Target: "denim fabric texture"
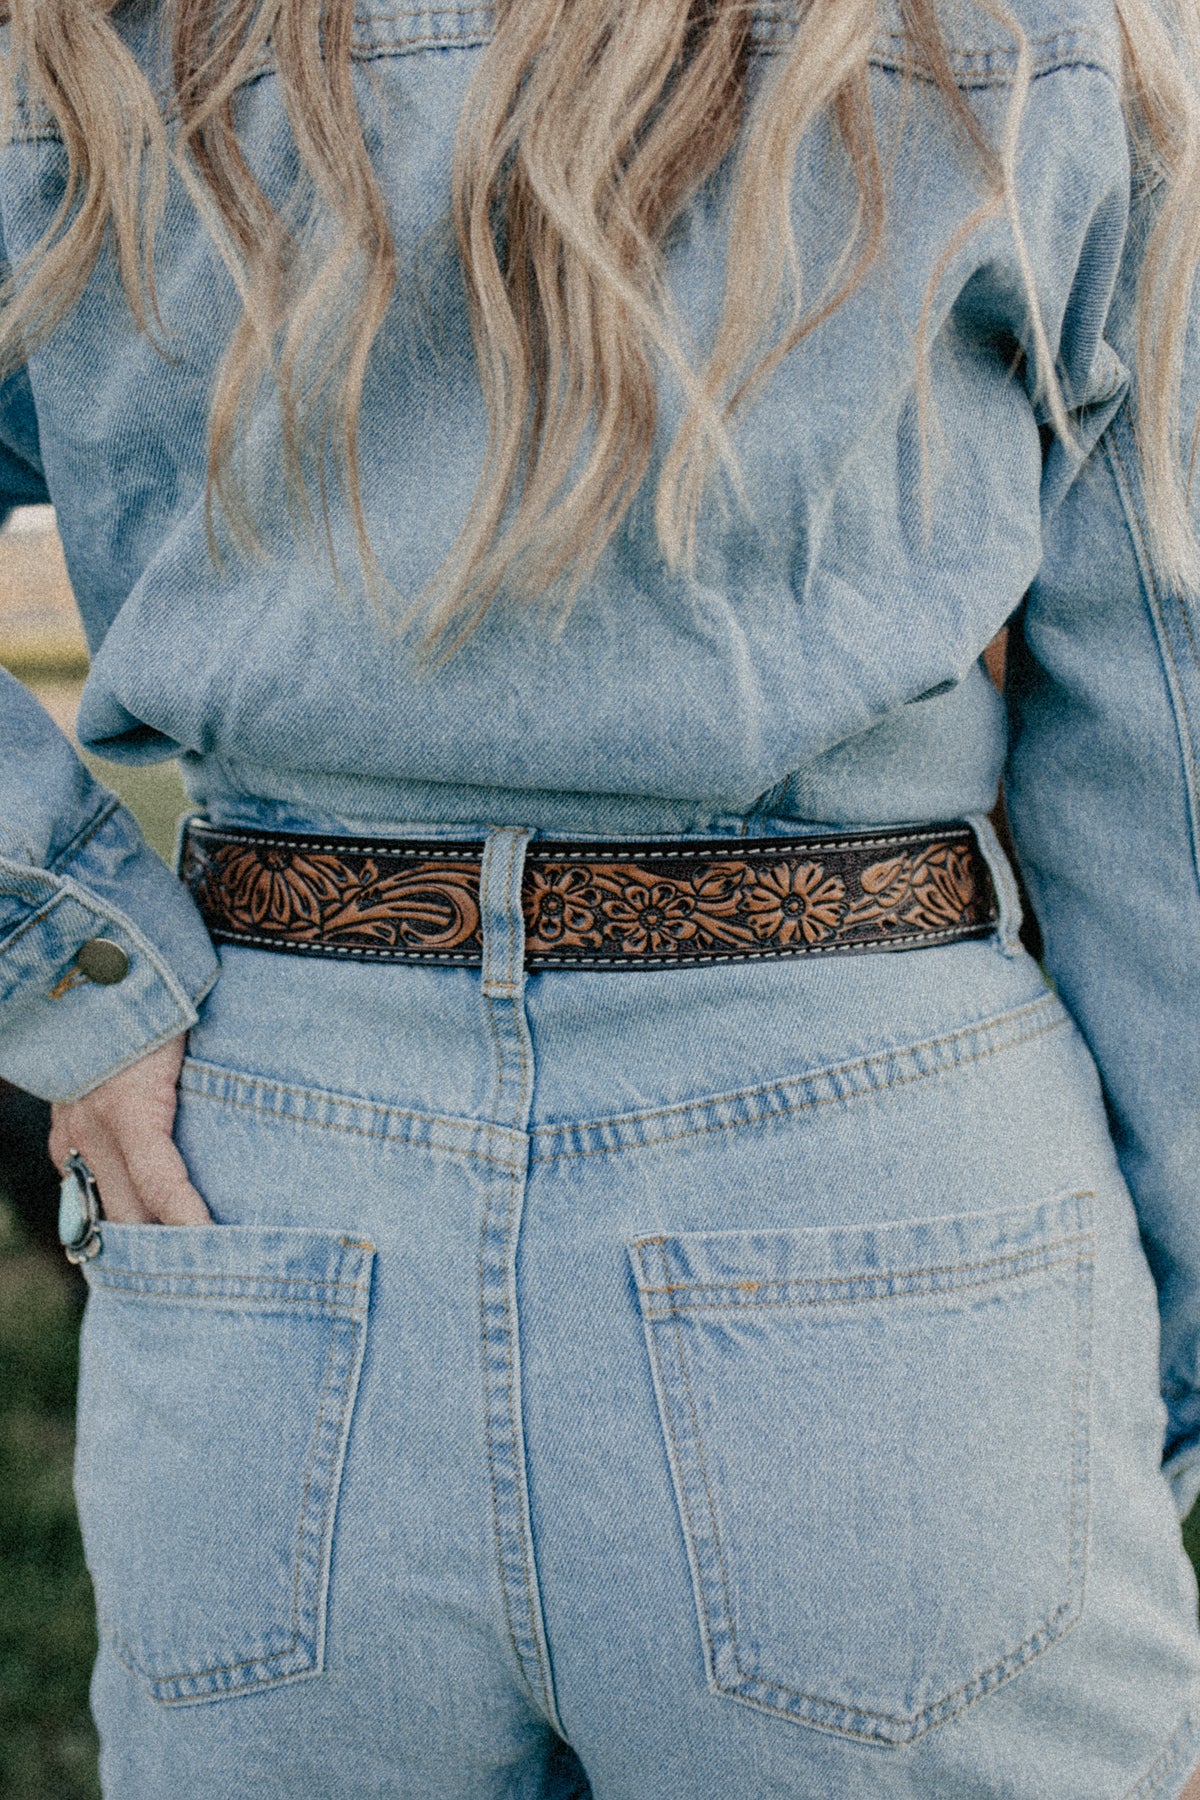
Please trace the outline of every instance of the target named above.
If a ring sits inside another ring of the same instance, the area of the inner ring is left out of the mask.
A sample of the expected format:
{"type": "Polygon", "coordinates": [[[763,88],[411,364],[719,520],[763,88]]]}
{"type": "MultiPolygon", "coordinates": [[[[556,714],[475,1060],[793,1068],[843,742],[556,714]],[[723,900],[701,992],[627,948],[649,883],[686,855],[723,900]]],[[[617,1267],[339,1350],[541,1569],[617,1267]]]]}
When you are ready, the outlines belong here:
{"type": "Polygon", "coordinates": [[[1194,1582],[1163,1473],[1154,1291],[1087,1047],[1030,959],[993,939],[917,952],[661,971],[522,973],[518,887],[525,832],[498,828],[487,840],[483,970],[313,961],[234,947],[192,1033],[181,1081],[178,1143],[215,1216],[211,1228],[101,1226],[82,1350],[77,1493],[103,1628],[93,1690],[109,1799],[380,1795],[429,1800],[725,1800],[733,1793],[803,1800],[962,1800],[963,1795],[1119,1800],[1178,1794],[1200,1752],[1200,1655],[1194,1582]]]}
{"type": "MultiPolygon", "coordinates": [[[[232,283],[176,180],[156,254],[167,357],[137,334],[106,251],[73,316],[0,389],[0,504],[53,500],[93,659],[78,725],[85,746],[121,762],[179,756],[193,802],[223,825],[488,840],[484,970],[357,967],[213,947],[187,893],[15,680],[0,682],[0,1073],[51,1099],[79,1094],[189,1027],[178,1140],[217,1224],[167,1232],[106,1225],[85,1328],[78,1492],[105,1632],[94,1692],[109,1795],[636,1796],[1176,1796],[1200,1752],[1200,1636],[1176,1521],[1200,1491],[1200,602],[1162,583],[1151,558],[1134,438],[1133,294],[1158,193],[1134,165],[1120,104],[1120,40],[1112,0],[1013,0],[1032,54],[1016,191],[1039,307],[1073,420],[1070,444],[1047,428],[1014,234],[1001,215],[955,241],[980,199],[970,160],[922,78],[905,90],[896,0],[883,0],[869,81],[889,182],[886,249],[854,297],[781,363],[735,431],[749,505],[706,508],[691,577],[663,568],[646,487],[559,634],[501,603],[458,657],[430,673],[360,588],[349,516],[331,488],[340,591],[320,554],[294,542],[279,489],[277,421],[264,401],[247,454],[269,557],[209,556],[204,519],[205,424],[215,364],[238,310],[232,283]],[[1005,917],[986,945],[711,969],[524,975],[515,892],[531,837],[767,836],[985,816],[1001,779],[1054,990],[1019,948],[1012,874],[988,838],[1005,917]],[[950,248],[929,325],[933,510],[922,507],[916,330],[930,275],[950,248]],[[114,987],[62,980],[82,942],[99,934],[125,950],[130,972],[114,987]],[[988,682],[981,651],[1011,621],[1007,700],[988,682]]],[[[361,430],[366,522],[383,570],[403,601],[433,576],[466,513],[487,433],[447,209],[456,119],[492,26],[488,6],[361,3],[355,89],[396,235],[402,279],[374,356],[361,430]]],[[[22,100],[0,154],[0,251],[16,269],[62,200],[67,159],[48,119],[22,100]]],[[[666,274],[683,320],[703,344],[720,301],[729,182],[718,172],[669,234],[666,274]]],[[[810,297],[841,250],[854,191],[832,133],[815,128],[800,150],[793,213],[810,297]]],[[[999,137],[1018,64],[1002,24],[968,0],[945,0],[956,78],[985,130],[999,137]]],[[[248,161],[272,193],[289,183],[294,152],[270,61],[234,99],[248,161]]],[[[796,14],[786,0],[757,7],[752,86],[767,81],[796,14]]],[[[117,10],[131,48],[166,91],[157,6],[117,10]]],[[[1184,417],[1200,405],[1200,308],[1186,350],[1184,417]]],[[[664,378],[654,476],[683,404],[664,378]]]]}

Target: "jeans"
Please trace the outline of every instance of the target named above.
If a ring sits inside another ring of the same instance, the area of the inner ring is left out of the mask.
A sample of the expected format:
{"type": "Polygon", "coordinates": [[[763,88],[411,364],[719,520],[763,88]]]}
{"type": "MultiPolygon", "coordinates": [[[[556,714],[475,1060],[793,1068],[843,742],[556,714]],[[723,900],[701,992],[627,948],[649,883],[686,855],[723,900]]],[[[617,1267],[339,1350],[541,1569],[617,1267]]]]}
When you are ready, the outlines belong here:
{"type": "Polygon", "coordinates": [[[519,890],[525,833],[491,831],[483,868],[484,969],[382,966],[227,948],[182,1070],[177,1140],[216,1222],[201,1228],[103,1225],[83,1334],[77,1490],[103,1636],[92,1689],[108,1800],[318,1800],[727,1800],[748,1797],[1113,1800],[1178,1795],[1200,1753],[1200,1653],[1196,1590],[1163,1474],[1156,1298],[1089,1054],[1005,915],[995,937],[936,949],[651,971],[523,973],[519,890]]]}

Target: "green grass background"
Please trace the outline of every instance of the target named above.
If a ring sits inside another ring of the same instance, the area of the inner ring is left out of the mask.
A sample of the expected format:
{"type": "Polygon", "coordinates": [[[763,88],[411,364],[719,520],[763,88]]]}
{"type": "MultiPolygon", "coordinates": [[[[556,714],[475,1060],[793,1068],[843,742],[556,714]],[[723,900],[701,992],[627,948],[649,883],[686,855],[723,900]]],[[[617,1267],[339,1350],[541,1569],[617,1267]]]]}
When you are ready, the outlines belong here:
{"type": "MultiPolygon", "coordinates": [[[[90,1589],[71,1494],[72,1427],[78,1332],[84,1284],[65,1262],[29,1245],[5,1196],[0,1191],[0,1800],[97,1800],[96,1739],[87,1708],[87,1685],[96,1642],[90,1589]]],[[[128,770],[95,763],[95,770],[136,811],[151,842],[168,857],[184,796],[174,766],[128,770]]],[[[1185,1542],[1194,1564],[1200,1569],[1200,1508],[1195,1509],[1185,1527],[1185,1542]]]]}

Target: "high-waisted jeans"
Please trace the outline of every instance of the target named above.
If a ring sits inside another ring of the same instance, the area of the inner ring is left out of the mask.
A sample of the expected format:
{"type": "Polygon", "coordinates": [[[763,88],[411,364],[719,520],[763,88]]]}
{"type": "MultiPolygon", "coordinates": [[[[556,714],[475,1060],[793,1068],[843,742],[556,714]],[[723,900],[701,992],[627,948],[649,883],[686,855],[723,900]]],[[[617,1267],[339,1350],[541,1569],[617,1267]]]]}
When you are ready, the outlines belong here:
{"type": "Polygon", "coordinates": [[[1163,1477],[1155,1294],[1087,1050],[1005,918],[994,938],[942,948],[655,971],[522,973],[521,832],[501,830],[487,840],[484,969],[372,965],[232,948],[192,1038],[181,1081],[177,1140],[216,1222],[201,1228],[103,1225],[83,1339],[77,1490],[103,1631],[93,1693],[110,1800],[570,1800],[831,1800],[1127,1800],[1178,1795],[1200,1751],[1200,1655],[1195,1586],[1163,1477]]]}

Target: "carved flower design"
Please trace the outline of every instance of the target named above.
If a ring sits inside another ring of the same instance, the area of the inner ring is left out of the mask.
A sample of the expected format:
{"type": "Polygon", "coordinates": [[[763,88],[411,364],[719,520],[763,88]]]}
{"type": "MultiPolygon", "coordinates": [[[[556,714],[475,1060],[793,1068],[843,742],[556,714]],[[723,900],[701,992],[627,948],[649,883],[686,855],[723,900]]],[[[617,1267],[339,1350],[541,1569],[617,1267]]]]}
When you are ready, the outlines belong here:
{"type": "Polygon", "coordinates": [[[898,927],[904,917],[902,910],[910,902],[913,870],[912,857],[902,854],[865,867],[859,874],[860,895],[849,908],[846,922],[848,926],[864,925],[898,927]]]}
{"type": "Polygon", "coordinates": [[[527,870],[525,903],[528,936],[544,945],[599,946],[602,940],[596,921],[595,901],[597,896],[588,869],[548,865],[545,869],[531,868],[527,870]]]}
{"type": "Polygon", "coordinates": [[[322,909],[337,899],[353,878],[352,872],[339,858],[323,855],[303,856],[269,846],[222,846],[217,853],[223,897],[233,924],[245,928],[279,930],[301,939],[315,936],[321,927],[322,909]]]}
{"type": "Polygon", "coordinates": [[[916,859],[912,884],[913,907],[905,914],[907,922],[935,927],[952,927],[962,922],[971,907],[975,894],[971,865],[966,847],[942,844],[934,846],[916,859]]]}
{"type": "Polygon", "coordinates": [[[622,949],[628,952],[662,954],[673,944],[691,939],[696,933],[694,897],[671,881],[650,884],[628,883],[620,896],[604,902],[604,912],[609,922],[610,935],[619,935],[622,949]]]}
{"type": "Polygon", "coordinates": [[[801,937],[810,944],[820,941],[837,930],[842,921],[845,909],[845,884],[839,875],[826,875],[823,865],[805,861],[794,866],[784,863],[757,873],[753,884],[746,889],[746,907],[758,938],[789,944],[801,937]]]}
{"type": "Polygon", "coordinates": [[[862,894],[849,909],[847,924],[898,928],[903,925],[931,930],[953,928],[967,920],[976,896],[969,852],[965,846],[938,843],[916,856],[903,855],[866,867],[859,876],[862,894]]]}
{"type": "Polygon", "coordinates": [[[471,869],[437,861],[423,862],[392,875],[382,875],[374,859],[367,859],[322,918],[324,935],[341,942],[398,945],[440,951],[455,950],[477,935],[479,926],[478,881],[471,869]]]}

